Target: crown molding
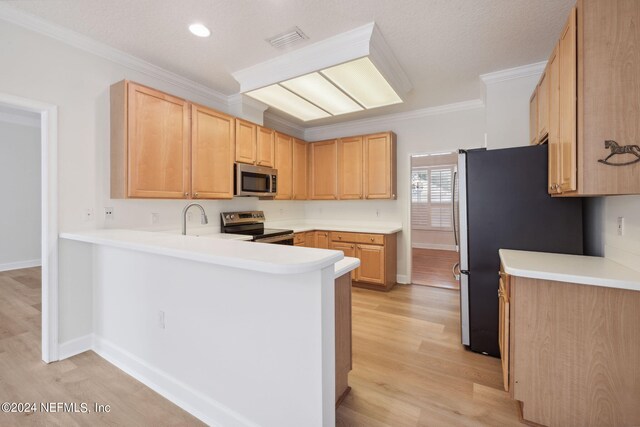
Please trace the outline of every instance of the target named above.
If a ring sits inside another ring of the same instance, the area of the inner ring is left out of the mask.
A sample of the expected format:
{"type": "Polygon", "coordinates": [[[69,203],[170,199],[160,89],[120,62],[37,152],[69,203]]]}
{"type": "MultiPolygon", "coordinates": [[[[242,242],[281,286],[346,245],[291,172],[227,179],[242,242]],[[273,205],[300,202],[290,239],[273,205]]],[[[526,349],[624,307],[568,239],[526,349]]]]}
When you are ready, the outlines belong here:
{"type": "Polygon", "coordinates": [[[18,114],[14,114],[0,111],[0,122],[29,127],[36,128],[41,128],[41,121],[40,117],[29,117],[22,115],[18,114]]]}
{"type": "Polygon", "coordinates": [[[255,99],[245,95],[241,93],[237,93],[228,96],[228,104],[230,107],[243,106],[248,106],[256,110],[266,111],[269,106],[255,99]]]}
{"type": "Polygon", "coordinates": [[[270,111],[265,111],[264,116],[264,125],[268,127],[273,128],[281,132],[297,137],[301,139],[305,139],[305,128],[282,117],[277,115],[270,111]]]}
{"type": "Polygon", "coordinates": [[[341,123],[305,128],[305,140],[312,141],[324,138],[328,133],[347,133],[352,129],[367,127],[387,127],[395,123],[407,120],[418,119],[431,116],[478,109],[482,109],[486,106],[483,101],[479,99],[472,100],[421,109],[375,117],[362,119],[341,123]]]}
{"type": "Polygon", "coordinates": [[[0,19],[4,20],[49,37],[74,47],[88,52],[128,68],[159,79],[215,101],[226,106],[228,105],[228,96],[220,92],[186,78],[129,54],[83,35],[35,16],[26,13],[6,5],[0,4],[0,19]]]}
{"type": "Polygon", "coordinates": [[[547,61],[544,61],[536,63],[497,71],[485,74],[479,76],[480,80],[486,85],[521,78],[540,75],[544,70],[547,64],[547,61]]]}
{"type": "Polygon", "coordinates": [[[240,83],[240,92],[244,93],[316,71],[364,57],[369,57],[375,65],[399,95],[406,94],[412,87],[408,78],[374,22],[372,22],[351,30],[328,38],[249,67],[233,72],[232,76],[240,83]]]}

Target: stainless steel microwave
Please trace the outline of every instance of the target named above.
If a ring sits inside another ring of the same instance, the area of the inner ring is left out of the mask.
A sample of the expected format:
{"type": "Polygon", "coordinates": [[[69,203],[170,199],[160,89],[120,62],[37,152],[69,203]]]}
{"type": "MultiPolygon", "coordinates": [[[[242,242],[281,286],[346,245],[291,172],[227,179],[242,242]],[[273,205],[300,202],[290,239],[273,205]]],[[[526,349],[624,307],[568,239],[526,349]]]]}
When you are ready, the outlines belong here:
{"type": "Polygon", "coordinates": [[[271,168],[237,163],[235,166],[235,178],[234,176],[235,185],[234,196],[253,196],[268,197],[275,196],[277,191],[277,170],[271,168]]]}

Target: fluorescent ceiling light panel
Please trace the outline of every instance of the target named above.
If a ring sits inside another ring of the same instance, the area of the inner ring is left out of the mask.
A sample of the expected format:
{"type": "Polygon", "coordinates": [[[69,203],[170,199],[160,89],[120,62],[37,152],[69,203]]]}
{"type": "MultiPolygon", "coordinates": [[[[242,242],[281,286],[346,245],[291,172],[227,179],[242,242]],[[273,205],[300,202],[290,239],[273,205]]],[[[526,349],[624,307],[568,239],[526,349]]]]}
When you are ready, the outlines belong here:
{"type": "Polygon", "coordinates": [[[364,110],[361,106],[330,82],[324,77],[318,73],[312,73],[280,83],[281,85],[323,109],[334,115],[338,115],[364,110]]]}
{"type": "Polygon", "coordinates": [[[266,104],[304,121],[316,120],[321,118],[330,117],[330,114],[291,92],[283,87],[276,84],[252,91],[246,94],[266,104]]]}
{"type": "Polygon", "coordinates": [[[359,59],[326,69],[320,72],[326,77],[366,108],[369,109],[394,104],[401,103],[402,100],[377,69],[368,57],[364,57],[359,59]]]}

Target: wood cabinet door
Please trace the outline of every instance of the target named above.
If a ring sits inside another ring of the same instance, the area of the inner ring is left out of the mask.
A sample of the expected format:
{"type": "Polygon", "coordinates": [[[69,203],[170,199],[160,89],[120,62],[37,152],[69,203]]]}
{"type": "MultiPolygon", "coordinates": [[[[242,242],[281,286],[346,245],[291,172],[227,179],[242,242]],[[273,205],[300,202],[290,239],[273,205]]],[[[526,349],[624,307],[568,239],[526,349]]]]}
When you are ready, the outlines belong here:
{"type": "Polygon", "coordinates": [[[506,282],[509,279],[502,272],[499,282],[499,290],[498,294],[499,298],[499,344],[501,357],[501,361],[503,373],[503,386],[505,391],[509,391],[509,361],[510,351],[509,347],[510,329],[510,311],[508,295],[506,286],[506,282]]]}
{"type": "Polygon", "coordinates": [[[316,246],[316,232],[314,231],[310,231],[305,233],[305,246],[315,248],[316,246]]]}
{"type": "Polygon", "coordinates": [[[127,98],[127,133],[128,137],[127,158],[127,196],[134,198],[163,198],[182,199],[190,197],[190,174],[189,105],[187,101],[134,83],[128,83],[127,98]]]}
{"type": "Polygon", "coordinates": [[[530,131],[530,145],[534,145],[537,144],[537,140],[538,132],[537,128],[538,122],[537,113],[538,115],[538,105],[537,96],[538,88],[536,87],[530,99],[530,115],[529,119],[530,131]]]}
{"type": "Polygon", "coordinates": [[[306,236],[304,232],[300,232],[298,233],[294,233],[294,246],[306,246],[306,236]]]}
{"type": "Polygon", "coordinates": [[[547,71],[549,86],[549,114],[548,137],[548,190],[549,194],[554,194],[559,192],[560,175],[560,155],[559,132],[559,122],[560,118],[559,111],[559,75],[558,46],[556,46],[548,62],[547,71]]]}
{"type": "Polygon", "coordinates": [[[329,244],[330,240],[328,231],[316,231],[316,236],[315,243],[317,248],[325,249],[329,249],[329,244]]]}
{"type": "Polygon", "coordinates": [[[577,58],[577,44],[576,11],[574,7],[571,12],[559,43],[558,59],[559,63],[559,116],[560,172],[560,188],[562,192],[577,190],[577,58]]]}
{"type": "Polygon", "coordinates": [[[395,135],[391,133],[383,133],[379,134],[368,135],[364,137],[364,197],[367,199],[396,199],[396,185],[395,166],[396,158],[395,135]]]}
{"type": "Polygon", "coordinates": [[[293,143],[293,199],[298,200],[306,200],[308,197],[308,183],[307,179],[308,175],[308,144],[301,140],[294,138],[293,143]]]}
{"type": "Polygon", "coordinates": [[[538,89],[538,97],[537,101],[538,105],[538,112],[537,117],[538,121],[537,126],[537,133],[538,131],[536,142],[539,143],[543,141],[548,134],[549,124],[549,78],[548,67],[543,74],[538,89]]]}
{"type": "Polygon", "coordinates": [[[293,167],[292,150],[293,138],[287,135],[276,132],[275,137],[275,165],[274,165],[278,172],[277,185],[277,191],[275,199],[292,199],[293,191],[293,167]]]}
{"type": "Polygon", "coordinates": [[[384,246],[358,244],[356,247],[356,257],[360,259],[361,264],[356,273],[357,281],[385,286],[385,250],[384,246]]]}
{"type": "Polygon", "coordinates": [[[255,164],[256,160],[256,140],[257,136],[256,131],[256,125],[250,122],[240,119],[236,119],[235,161],[237,162],[251,164],[255,164]]]}
{"type": "Polygon", "coordinates": [[[259,166],[270,167],[274,167],[274,157],[275,131],[271,129],[259,126],[257,127],[256,154],[256,164],[259,166]]]}
{"type": "Polygon", "coordinates": [[[343,138],[338,139],[338,199],[362,199],[363,195],[363,139],[360,135],[355,137],[343,138]]]}
{"type": "MultiPolygon", "coordinates": [[[[345,257],[356,257],[356,244],[347,242],[336,242],[332,241],[330,244],[330,249],[335,250],[343,251],[345,257]]],[[[357,281],[359,280],[357,272],[357,269],[351,271],[351,279],[357,281]]]]}
{"type": "Polygon", "coordinates": [[[320,200],[332,200],[337,199],[337,140],[331,140],[311,143],[310,148],[310,161],[311,165],[310,190],[311,199],[320,200]]]}
{"type": "Polygon", "coordinates": [[[202,106],[192,105],[192,140],[191,144],[192,162],[192,197],[199,199],[231,199],[233,195],[233,179],[235,128],[235,121],[234,117],[216,111],[202,106]]]}

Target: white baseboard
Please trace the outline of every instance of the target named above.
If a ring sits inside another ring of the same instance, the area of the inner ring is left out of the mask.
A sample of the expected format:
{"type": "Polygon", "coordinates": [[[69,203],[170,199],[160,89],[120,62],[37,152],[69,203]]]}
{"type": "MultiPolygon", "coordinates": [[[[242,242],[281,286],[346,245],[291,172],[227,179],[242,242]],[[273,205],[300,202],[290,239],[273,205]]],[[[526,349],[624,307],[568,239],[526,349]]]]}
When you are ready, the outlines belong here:
{"type": "Polygon", "coordinates": [[[142,360],[101,337],[95,336],[93,342],[93,350],[104,359],[191,414],[210,426],[258,427],[259,426],[227,407],[195,390],[164,372],[148,364],[142,360]]]}
{"type": "Polygon", "coordinates": [[[441,250],[456,251],[456,246],[454,245],[439,244],[419,243],[412,243],[412,248],[426,249],[441,250]]]}
{"type": "Polygon", "coordinates": [[[410,282],[410,281],[407,275],[402,275],[398,274],[396,280],[397,283],[402,284],[409,284],[410,282]]]}
{"type": "Polygon", "coordinates": [[[38,267],[41,266],[41,259],[32,259],[34,260],[29,260],[13,262],[9,263],[0,264],[0,272],[26,268],[38,267]]]}
{"type": "Polygon", "coordinates": [[[93,349],[94,338],[93,334],[89,334],[67,341],[58,345],[58,355],[59,361],[93,349]]]}

